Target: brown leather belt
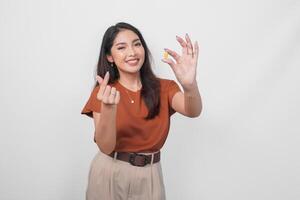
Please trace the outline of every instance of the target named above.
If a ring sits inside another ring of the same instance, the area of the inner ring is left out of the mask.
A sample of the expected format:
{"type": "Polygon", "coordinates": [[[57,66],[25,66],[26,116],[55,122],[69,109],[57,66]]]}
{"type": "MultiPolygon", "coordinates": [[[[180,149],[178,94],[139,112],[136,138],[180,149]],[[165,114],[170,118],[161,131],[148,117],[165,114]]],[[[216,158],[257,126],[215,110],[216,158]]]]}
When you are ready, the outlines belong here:
{"type": "MultiPolygon", "coordinates": [[[[116,159],[124,161],[129,163],[134,166],[142,167],[148,164],[151,164],[152,156],[152,155],[154,156],[153,161],[153,163],[156,163],[160,161],[160,152],[159,152],[152,154],[147,155],[143,154],[135,153],[121,152],[117,152],[117,154],[116,159]]],[[[109,154],[110,157],[114,158],[114,156],[115,152],[111,152],[113,153],[109,154]]]]}

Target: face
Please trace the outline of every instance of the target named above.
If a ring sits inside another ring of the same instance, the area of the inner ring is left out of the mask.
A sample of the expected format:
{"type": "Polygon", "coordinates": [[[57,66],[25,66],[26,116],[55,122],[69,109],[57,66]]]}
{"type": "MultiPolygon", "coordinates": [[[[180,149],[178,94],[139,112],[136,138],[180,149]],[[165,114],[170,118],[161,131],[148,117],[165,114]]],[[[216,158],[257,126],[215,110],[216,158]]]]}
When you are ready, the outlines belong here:
{"type": "Polygon", "coordinates": [[[138,73],[144,62],[145,58],[145,51],[139,38],[133,31],[129,30],[121,30],[117,35],[113,43],[113,45],[111,49],[111,55],[107,55],[107,58],[109,62],[114,62],[118,69],[120,73],[120,75],[123,73],[138,73]]]}

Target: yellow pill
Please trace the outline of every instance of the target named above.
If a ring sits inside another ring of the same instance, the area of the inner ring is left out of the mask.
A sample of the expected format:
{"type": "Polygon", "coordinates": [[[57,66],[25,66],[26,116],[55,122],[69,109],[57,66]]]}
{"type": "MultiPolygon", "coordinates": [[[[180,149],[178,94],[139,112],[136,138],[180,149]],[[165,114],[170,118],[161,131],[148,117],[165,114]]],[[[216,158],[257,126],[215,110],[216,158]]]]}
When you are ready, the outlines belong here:
{"type": "Polygon", "coordinates": [[[168,59],[168,55],[170,55],[165,51],[163,54],[164,59],[168,59]]]}

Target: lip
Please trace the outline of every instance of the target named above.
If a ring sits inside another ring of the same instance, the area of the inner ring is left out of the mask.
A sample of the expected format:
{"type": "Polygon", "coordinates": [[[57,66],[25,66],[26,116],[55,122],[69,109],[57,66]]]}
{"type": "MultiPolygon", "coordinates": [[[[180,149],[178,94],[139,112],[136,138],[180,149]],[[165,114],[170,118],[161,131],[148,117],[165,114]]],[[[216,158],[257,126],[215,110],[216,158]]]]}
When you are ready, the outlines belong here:
{"type": "Polygon", "coordinates": [[[139,59],[137,58],[133,58],[135,59],[130,59],[125,62],[134,61],[136,60],[139,61],[139,59]]]}
{"type": "Polygon", "coordinates": [[[135,59],[131,59],[126,61],[127,64],[131,66],[136,66],[139,62],[140,59],[136,58],[135,59]]]}

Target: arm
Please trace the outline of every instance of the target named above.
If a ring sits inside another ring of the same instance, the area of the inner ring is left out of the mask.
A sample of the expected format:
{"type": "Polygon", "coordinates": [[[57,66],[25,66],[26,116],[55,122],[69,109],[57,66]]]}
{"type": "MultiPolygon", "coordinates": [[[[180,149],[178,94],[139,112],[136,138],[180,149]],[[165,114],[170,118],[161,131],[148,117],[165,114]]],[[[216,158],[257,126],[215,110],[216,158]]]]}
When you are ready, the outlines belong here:
{"type": "Polygon", "coordinates": [[[196,74],[197,62],[199,53],[199,49],[198,42],[195,42],[194,47],[187,33],[185,37],[186,41],[176,35],[177,40],[182,47],[182,54],[181,56],[174,51],[166,48],[164,50],[174,58],[175,62],[171,59],[165,58],[161,60],[170,65],[175,74],[177,79],[183,88],[184,93],[178,92],[173,96],[172,103],[172,108],[176,111],[186,116],[191,117],[195,117],[199,116],[202,110],[202,102],[200,94],[198,88],[196,78],[196,74]]]}
{"type": "Polygon", "coordinates": [[[101,115],[100,113],[93,112],[94,121],[95,129],[95,137],[96,143],[99,148],[102,152],[106,154],[110,154],[114,149],[116,144],[116,113],[117,107],[116,105],[110,106],[112,105],[106,105],[102,103],[101,115]]]}
{"type": "Polygon", "coordinates": [[[106,154],[110,154],[115,148],[116,142],[116,121],[117,105],[120,99],[120,93],[113,87],[107,85],[109,78],[109,73],[107,72],[103,80],[100,76],[97,76],[97,79],[100,85],[100,88],[97,94],[97,99],[101,100],[101,114],[99,113],[93,112],[94,123],[95,127],[95,137],[96,143],[101,151],[106,154]]]}
{"type": "Polygon", "coordinates": [[[171,105],[174,110],[188,117],[194,118],[192,117],[197,117],[201,114],[202,110],[202,102],[197,83],[196,83],[189,89],[184,89],[184,93],[180,92],[177,92],[173,97],[172,101],[172,105],[171,105]]]}

